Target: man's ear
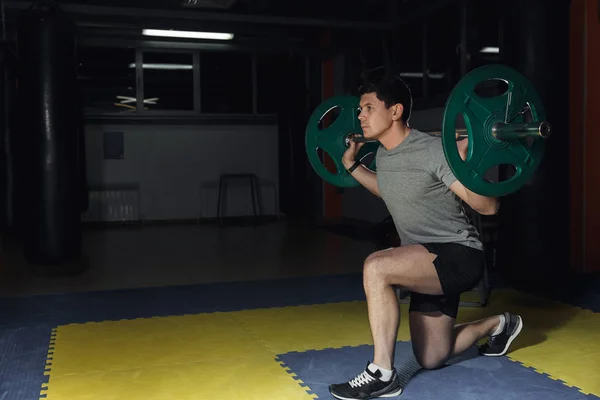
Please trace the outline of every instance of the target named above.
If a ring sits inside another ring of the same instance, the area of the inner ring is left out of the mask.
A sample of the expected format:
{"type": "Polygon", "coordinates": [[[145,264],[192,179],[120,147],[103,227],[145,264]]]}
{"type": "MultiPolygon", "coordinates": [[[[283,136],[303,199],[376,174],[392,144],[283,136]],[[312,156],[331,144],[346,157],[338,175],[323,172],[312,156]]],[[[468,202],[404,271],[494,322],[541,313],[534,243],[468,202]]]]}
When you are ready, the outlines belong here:
{"type": "Polygon", "coordinates": [[[393,111],[393,115],[392,116],[393,120],[400,120],[403,113],[404,109],[402,104],[396,104],[392,106],[393,111]]]}

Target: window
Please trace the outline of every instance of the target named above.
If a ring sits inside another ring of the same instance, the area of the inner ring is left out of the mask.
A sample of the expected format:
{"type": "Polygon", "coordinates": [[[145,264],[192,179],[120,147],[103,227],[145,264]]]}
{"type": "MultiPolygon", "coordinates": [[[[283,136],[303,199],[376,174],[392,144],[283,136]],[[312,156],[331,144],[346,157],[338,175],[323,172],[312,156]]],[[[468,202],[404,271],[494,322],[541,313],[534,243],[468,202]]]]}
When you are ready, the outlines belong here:
{"type": "Polygon", "coordinates": [[[201,51],[200,56],[200,73],[201,109],[202,113],[253,113],[253,94],[252,55],[248,53],[217,52],[201,51]]]}
{"type": "Polygon", "coordinates": [[[183,110],[194,111],[194,70],[193,53],[143,52],[143,59],[144,109],[149,110],[183,110]]]}
{"type": "Polygon", "coordinates": [[[280,110],[284,99],[291,93],[298,93],[306,103],[305,58],[301,55],[220,51],[209,50],[141,49],[92,46],[78,48],[80,64],[78,77],[87,115],[101,116],[105,114],[134,115],[138,113],[151,118],[165,115],[200,116],[204,114],[277,114],[280,110]],[[300,92],[295,92],[297,86],[300,92]]]}
{"type": "Polygon", "coordinates": [[[86,112],[91,114],[114,113],[135,113],[136,105],[136,73],[135,68],[130,68],[131,63],[135,64],[135,49],[120,48],[84,47],[78,49],[79,67],[78,78],[86,112]]]}

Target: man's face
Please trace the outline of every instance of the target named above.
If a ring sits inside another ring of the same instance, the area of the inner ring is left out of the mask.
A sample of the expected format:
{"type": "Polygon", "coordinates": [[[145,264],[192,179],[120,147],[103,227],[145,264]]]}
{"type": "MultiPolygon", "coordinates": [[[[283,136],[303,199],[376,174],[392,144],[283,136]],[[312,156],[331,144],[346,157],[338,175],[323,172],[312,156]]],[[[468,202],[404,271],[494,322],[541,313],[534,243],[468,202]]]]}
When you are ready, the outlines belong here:
{"type": "Polygon", "coordinates": [[[386,109],[384,102],[378,99],[375,93],[367,93],[362,96],[360,100],[360,113],[358,117],[360,121],[364,137],[371,139],[377,139],[387,132],[390,128],[395,120],[399,120],[402,112],[402,105],[396,105],[386,109]]]}

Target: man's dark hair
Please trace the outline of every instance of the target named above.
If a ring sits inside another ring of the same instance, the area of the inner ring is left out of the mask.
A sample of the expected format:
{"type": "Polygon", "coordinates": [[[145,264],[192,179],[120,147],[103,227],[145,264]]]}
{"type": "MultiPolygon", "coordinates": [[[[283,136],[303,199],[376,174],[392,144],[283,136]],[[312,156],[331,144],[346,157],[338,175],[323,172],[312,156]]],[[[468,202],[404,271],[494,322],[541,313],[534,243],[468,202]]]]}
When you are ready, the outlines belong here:
{"type": "Polygon", "coordinates": [[[362,82],[358,89],[358,95],[361,96],[368,93],[375,93],[378,99],[385,103],[386,109],[395,104],[402,104],[403,108],[401,119],[406,124],[410,118],[412,109],[412,97],[410,89],[400,77],[385,73],[384,68],[378,68],[366,72],[362,74],[362,82]]]}

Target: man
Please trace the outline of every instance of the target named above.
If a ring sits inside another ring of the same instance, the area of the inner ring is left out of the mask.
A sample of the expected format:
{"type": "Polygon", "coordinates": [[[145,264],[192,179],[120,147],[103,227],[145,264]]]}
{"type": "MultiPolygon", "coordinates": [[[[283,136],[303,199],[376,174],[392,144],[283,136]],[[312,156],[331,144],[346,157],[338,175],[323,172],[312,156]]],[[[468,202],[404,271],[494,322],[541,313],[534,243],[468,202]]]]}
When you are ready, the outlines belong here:
{"type": "MultiPolygon", "coordinates": [[[[374,346],[374,357],[365,370],[348,382],[330,386],[330,393],[338,399],[367,399],[398,396],[403,392],[392,360],[401,316],[394,286],[401,286],[411,291],[409,322],[413,352],[424,369],[438,369],[449,359],[465,351],[487,335],[491,338],[479,350],[485,356],[503,356],[523,327],[522,317],[507,313],[460,325],[455,325],[461,292],[472,290],[482,278],[484,267],[484,252],[478,233],[468,220],[462,201],[482,215],[492,215],[498,211],[498,200],[473,193],[459,182],[451,171],[443,151],[441,137],[427,134],[408,126],[412,103],[410,90],[400,78],[381,77],[367,81],[360,89],[360,121],[365,138],[378,140],[381,145],[376,153],[377,173],[361,165],[355,157],[362,144],[351,143],[343,158],[343,163],[348,172],[369,191],[383,199],[393,219],[401,241],[400,247],[379,251],[369,256],[364,262],[363,281],[368,307],[368,315],[374,346]]],[[[464,161],[467,153],[467,140],[459,141],[459,151],[464,161]]]]}

